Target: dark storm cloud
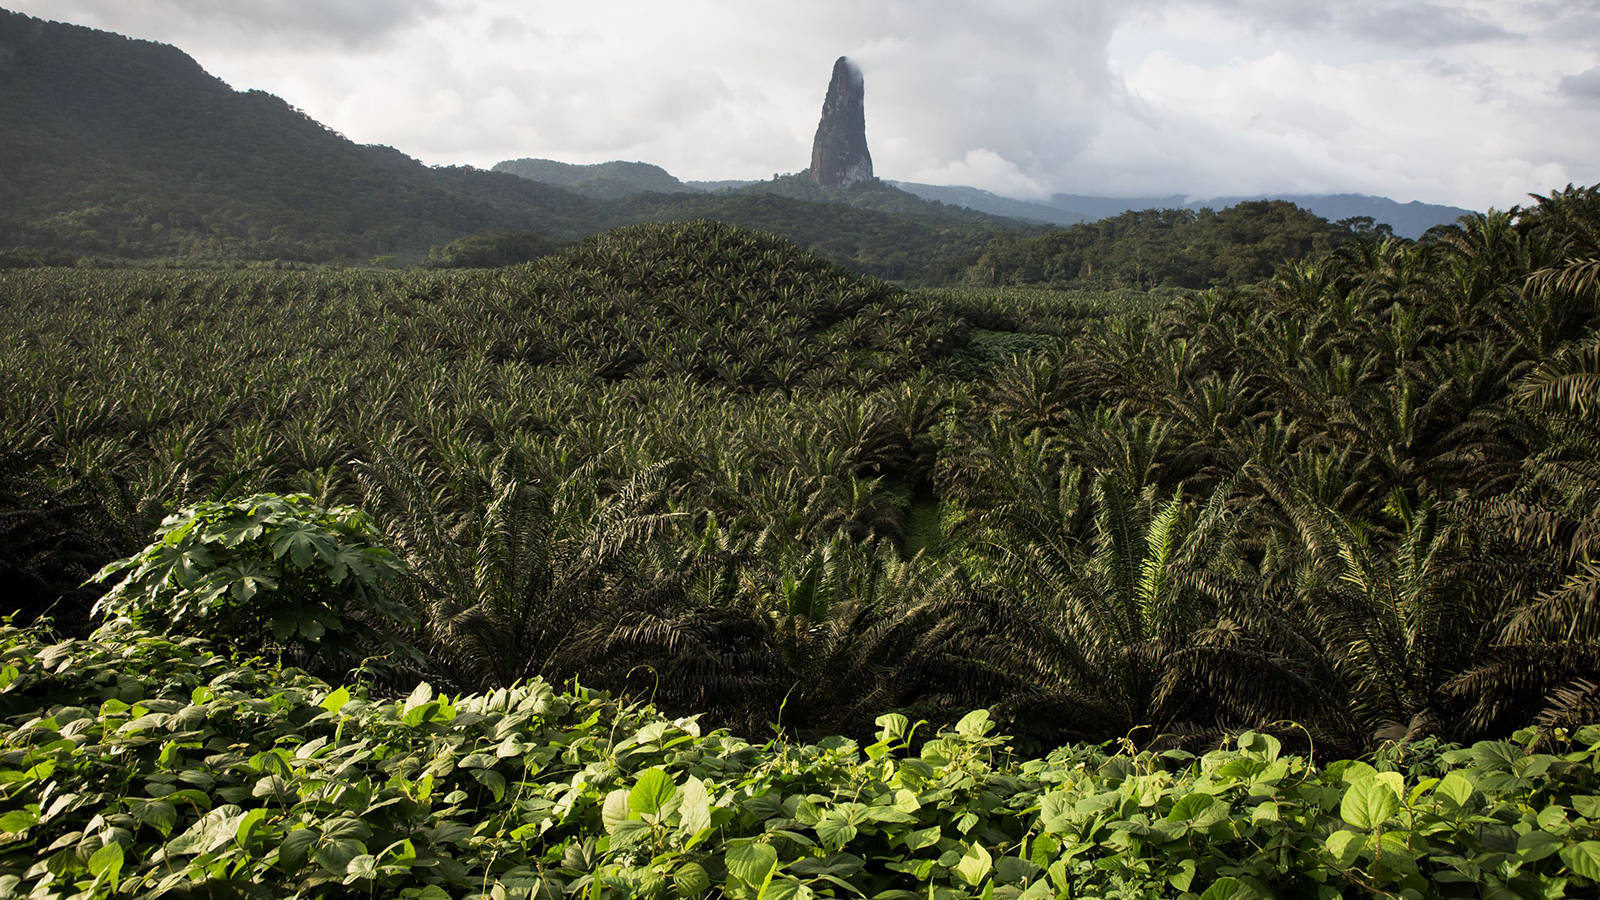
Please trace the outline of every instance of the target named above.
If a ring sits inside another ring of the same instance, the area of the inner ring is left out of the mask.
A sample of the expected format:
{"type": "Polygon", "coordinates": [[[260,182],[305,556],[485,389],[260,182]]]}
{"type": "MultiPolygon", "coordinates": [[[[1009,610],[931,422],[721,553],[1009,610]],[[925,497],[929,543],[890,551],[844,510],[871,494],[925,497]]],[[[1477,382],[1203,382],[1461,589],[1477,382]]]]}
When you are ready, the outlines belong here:
{"type": "Polygon", "coordinates": [[[1567,76],[1562,79],[1559,84],[1559,92],[1566,97],[1588,102],[1600,101],[1600,66],[1596,66],[1581,73],[1567,76]]]}

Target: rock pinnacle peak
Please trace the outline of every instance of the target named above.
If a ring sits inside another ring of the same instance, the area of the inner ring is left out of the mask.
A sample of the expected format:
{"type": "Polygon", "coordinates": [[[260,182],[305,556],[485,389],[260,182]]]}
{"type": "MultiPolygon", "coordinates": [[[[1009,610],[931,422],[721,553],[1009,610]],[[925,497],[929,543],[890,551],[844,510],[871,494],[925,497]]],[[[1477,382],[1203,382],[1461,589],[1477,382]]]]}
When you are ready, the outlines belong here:
{"type": "Polygon", "coordinates": [[[841,187],[874,180],[873,168],[865,137],[864,112],[864,80],[860,69],[846,57],[842,56],[835,62],[813,146],[810,170],[811,178],[821,186],[841,187]]]}

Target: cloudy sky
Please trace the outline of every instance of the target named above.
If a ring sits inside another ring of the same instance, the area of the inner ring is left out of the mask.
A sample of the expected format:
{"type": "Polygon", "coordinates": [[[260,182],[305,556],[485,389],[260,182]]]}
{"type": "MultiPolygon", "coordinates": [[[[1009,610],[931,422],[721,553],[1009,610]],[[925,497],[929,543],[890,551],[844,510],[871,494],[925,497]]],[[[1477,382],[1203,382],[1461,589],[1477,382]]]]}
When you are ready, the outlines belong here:
{"type": "Polygon", "coordinates": [[[483,0],[0,0],[21,12],[176,44],[235,88],[268,90],[359,142],[389,144],[428,163],[487,165],[524,155],[584,163],[620,159],[653,161],[684,179],[759,178],[804,168],[833,60],[848,54],[865,72],[868,139],[880,178],[978,186],[1021,198],[1056,193],[1217,196],[1263,192],[1360,192],[1477,208],[1504,207],[1569,183],[1600,183],[1600,0],[788,0],[590,0],[578,3],[483,0]]]}

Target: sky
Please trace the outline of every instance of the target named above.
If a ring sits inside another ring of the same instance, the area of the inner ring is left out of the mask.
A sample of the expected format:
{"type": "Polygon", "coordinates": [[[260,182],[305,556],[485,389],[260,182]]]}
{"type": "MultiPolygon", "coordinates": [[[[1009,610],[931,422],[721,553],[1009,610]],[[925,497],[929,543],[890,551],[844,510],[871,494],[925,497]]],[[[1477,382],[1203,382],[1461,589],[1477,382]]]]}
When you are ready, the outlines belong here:
{"type": "Polygon", "coordinates": [[[879,178],[970,186],[1030,200],[1054,193],[1202,198],[1263,193],[1365,193],[1479,209],[1507,207],[1569,184],[1600,183],[1600,0],[788,0],[591,0],[577,3],[489,0],[0,0],[23,13],[175,44],[237,90],[265,89],[357,142],[390,145],[429,164],[481,166],[523,156],[587,163],[617,159],[653,162],[685,180],[760,179],[805,168],[833,61],[846,54],[864,71],[868,141],[879,178]]]}

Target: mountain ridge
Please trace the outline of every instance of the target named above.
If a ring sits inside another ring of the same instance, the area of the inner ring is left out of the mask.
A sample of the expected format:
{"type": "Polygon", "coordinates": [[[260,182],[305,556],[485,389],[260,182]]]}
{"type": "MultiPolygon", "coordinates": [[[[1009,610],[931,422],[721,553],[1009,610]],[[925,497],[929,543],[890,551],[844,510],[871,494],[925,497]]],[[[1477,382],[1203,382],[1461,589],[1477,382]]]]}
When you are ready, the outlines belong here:
{"type": "Polygon", "coordinates": [[[993,214],[1063,226],[1101,220],[1127,212],[1149,209],[1220,209],[1248,202],[1284,200],[1334,222],[1350,218],[1371,217],[1375,224],[1388,224],[1398,236],[1416,239],[1433,226],[1452,224],[1458,218],[1474,211],[1447,205],[1397,201],[1387,197],[1354,193],[1314,194],[1280,192],[1199,198],[1190,195],[1176,195],[1133,197],[1107,197],[1056,193],[1047,201],[1031,201],[999,195],[978,188],[891,181],[896,187],[921,197],[961,205],[993,214]]]}

